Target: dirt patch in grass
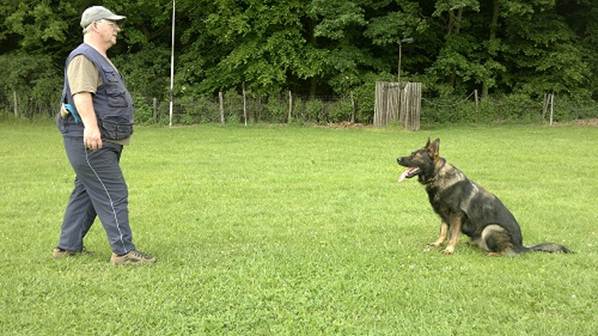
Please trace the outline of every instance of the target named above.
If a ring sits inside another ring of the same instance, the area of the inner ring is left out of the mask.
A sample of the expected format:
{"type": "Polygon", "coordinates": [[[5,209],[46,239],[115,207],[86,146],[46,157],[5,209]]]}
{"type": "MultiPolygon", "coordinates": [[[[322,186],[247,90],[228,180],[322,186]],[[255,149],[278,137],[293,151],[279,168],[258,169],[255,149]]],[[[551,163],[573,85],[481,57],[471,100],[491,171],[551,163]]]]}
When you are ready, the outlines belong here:
{"type": "Polygon", "coordinates": [[[369,127],[372,125],[367,125],[360,123],[353,123],[346,121],[342,122],[336,123],[329,123],[325,125],[321,125],[320,127],[329,128],[360,128],[369,127]]]}
{"type": "Polygon", "coordinates": [[[575,125],[573,126],[590,127],[598,127],[598,118],[590,118],[588,119],[581,119],[573,121],[557,122],[556,122],[552,125],[556,126],[570,126],[575,125]]]}
{"type": "Polygon", "coordinates": [[[592,118],[590,119],[575,120],[575,124],[581,126],[598,127],[598,118],[592,118]]]}

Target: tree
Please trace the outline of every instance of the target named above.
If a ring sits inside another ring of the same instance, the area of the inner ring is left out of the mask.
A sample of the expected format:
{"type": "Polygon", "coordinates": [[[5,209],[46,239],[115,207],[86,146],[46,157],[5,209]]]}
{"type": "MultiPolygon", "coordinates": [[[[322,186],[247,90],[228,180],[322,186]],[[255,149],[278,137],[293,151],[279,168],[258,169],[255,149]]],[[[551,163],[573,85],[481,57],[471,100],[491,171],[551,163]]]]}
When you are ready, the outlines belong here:
{"type": "Polygon", "coordinates": [[[504,59],[510,65],[508,70],[503,77],[503,82],[516,91],[520,91],[532,95],[539,95],[545,92],[565,93],[569,94],[583,88],[588,81],[589,68],[587,63],[583,61],[583,49],[579,46],[574,32],[567,24],[563,17],[557,13],[554,0],[535,0],[531,1],[505,0],[501,15],[505,23],[504,38],[506,46],[504,50],[504,59]]]}
{"type": "MultiPolygon", "coordinates": [[[[407,78],[424,82],[429,93],[462,95],[481,88],[483,96],[517,93],[533,96],[549,91],[562,94],[592,96],[598,100],[598,61],[593,56],[598,50],[598,2],[590,0],[343,0],[178,0],[177,4],[176,69],[175,92],[180,95],[213,94],[220,90],[238,90],[242,85],[258,94],[274,94],[287,89],[312,96],[330,94],[343,95],[356,91],[366,97],[374,80],[395,78],[397,67],[397,48],[400,40],[414,37],[415,43],[403,46],[404,61],[401,69],[407,78]]],[[[82,40],[79,23],[81,12],[93,3],[87,0],[33,0],[25,2],[6,0],[0,2],[0,65],[9,70],[0,80],[0,101],[12,96],[6,90],[18,89],[29,96],[51,97],[59,92],[62,76],[64,59],[82,40]]],[[[128,1],[106,0],[103,4],[114,11],[127,16],[119,43],[110,50],[111,58],[127,78],[130,89],[137,95],[163,97],[168,93],[170,41],[171,0],[138,0],[128,1]]]]}
{"type": "Polygon", "coordinates": [[[462,1],[456,0],[438,0],[432,16],[440,19],[445,25],[444,43],[434,63],[428,70],[440,91],[450,95],[456,90],[461,94],[466,92],[483,82],[487,82],[491,74],[491,70],[485,67],[484,63],[485,53],[483,47],[476,35],[476,20],[480,14],[480,3],[475,0],[462,1]]]}

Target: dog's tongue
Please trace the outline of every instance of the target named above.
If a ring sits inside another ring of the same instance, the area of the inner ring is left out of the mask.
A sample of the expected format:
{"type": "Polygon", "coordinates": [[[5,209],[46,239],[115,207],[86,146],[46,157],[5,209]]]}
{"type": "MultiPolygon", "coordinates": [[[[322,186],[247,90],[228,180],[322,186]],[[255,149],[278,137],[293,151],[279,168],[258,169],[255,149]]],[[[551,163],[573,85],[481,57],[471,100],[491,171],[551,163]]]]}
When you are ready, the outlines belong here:
{"type": "Polygon", "coordinates": [[[400,176],[398,180],[399,183],[405,180],[409,174],[412,170],[414,168],[407,168],[400,176]]]}

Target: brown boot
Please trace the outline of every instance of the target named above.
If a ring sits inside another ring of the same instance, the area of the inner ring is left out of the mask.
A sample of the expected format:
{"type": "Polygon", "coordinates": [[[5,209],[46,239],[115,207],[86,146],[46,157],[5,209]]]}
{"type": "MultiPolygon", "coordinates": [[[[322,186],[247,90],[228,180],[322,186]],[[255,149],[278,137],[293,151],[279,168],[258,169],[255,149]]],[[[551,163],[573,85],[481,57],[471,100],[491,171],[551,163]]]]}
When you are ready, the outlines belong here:
{"type": "Polygon", "coordinates": [[[82,255],[90,255],[92,254],[84,249],[86,248],[84,248],[80,251],[76,251],[66,250],[59,247],[55,247],[52,252],[52,258],[57,259],[61,259],[67,257],[77,256],[82,255]]]}
{"type": "Polygon", "coordinates": [[[132,250],[127,253],[121,256],[117,255],[118,254],[113,253],[111,259],[111,263],[114,265],[137,265],[152,264],[156,262],[156,258],[137,250],[132,250]]]}

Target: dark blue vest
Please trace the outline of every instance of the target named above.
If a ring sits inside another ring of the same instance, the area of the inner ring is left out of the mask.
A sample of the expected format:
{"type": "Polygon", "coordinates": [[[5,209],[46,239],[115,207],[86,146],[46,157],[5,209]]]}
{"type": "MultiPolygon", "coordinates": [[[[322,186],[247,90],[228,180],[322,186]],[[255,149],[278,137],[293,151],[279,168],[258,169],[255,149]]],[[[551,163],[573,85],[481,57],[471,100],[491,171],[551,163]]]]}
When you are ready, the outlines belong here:
{"type": "MultiPolygon", "coordinates": [[[[72,59],[76,56],[83,55],[87,57],[96,67],[102,80],[102,84],[98,87],[96,92],[93,96],[93,104],[99,128],[104,139],[115,140],[120,140],[129,137],[133,131],[133,106],[132,99],[125,85],[124,80],[108,60],[92,47],[83,43],[71,52],[66,61],[64,71],[64,85],[61,103],[70,104],[78,116],[73,100],[67,77],[67,68],[72,59]]],[[[78,122],[71,113],[65,118],[57,117],[57,123],[60,130],[65,136],[82,136],[84,127],[82,122],[78,122]]]]}

